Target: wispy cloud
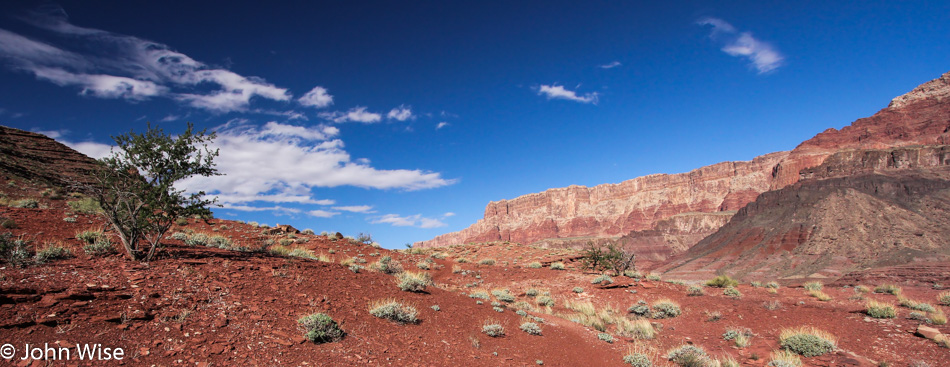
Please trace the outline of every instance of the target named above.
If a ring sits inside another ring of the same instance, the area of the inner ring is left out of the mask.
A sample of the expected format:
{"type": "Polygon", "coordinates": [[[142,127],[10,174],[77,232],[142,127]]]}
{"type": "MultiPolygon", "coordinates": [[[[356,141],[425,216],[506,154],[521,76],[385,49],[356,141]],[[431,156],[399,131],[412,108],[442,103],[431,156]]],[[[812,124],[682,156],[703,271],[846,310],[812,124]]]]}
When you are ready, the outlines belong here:
{"type": "Polygon", "coordinates": [[[331,209],[358,213],[373,213],[373,206],[367,205],[361,205],[357,206],[335,206],[331,209]]]}
{"type": "Polygon", "coordinates": [[[436,126],[436,130],[441,129],[450,125],[448,122],[442,121],[443,122],[439,122],[436,126]]]}
{"type": "Polygon", "coordinates": [[[399,121],[404,121],[415,118],[411,110],[411,108],[403,105],[389,111],[387,115],[387,119],[393,119],[399,121]]]}
{"type": "Polygon", "coordinates": [[[722,44],[721,50],[731,56],[747,58],[750,62],[750,65],[757,70],[759,74],[767,73],[783,65],[784,56],[774,48],[771,44],[757,39],[752,36],[751,32],[740,32],[733,26],[724,20],[716,18],[703,18],[698,21],[697,24],[711,27],[710,38],[722,44]]]}
{"type": "MultiPolygon", "coordinates": [[[[69,130],[31,130],[33,132],[44,135],[52,139],[59,139],[69,134],[69,130]]],[[[0,110],[0,113],[2,113],[2,110],[0,110]]]]}
{"type": "Polygon", "coordinates": [[[387,214],[382,216],[370,219],[370,223],[377,224],[391,224],[392,226],[403,227],[433,228],[443,227],[447,225],[439,219],[423,217],[421,214],[406,216],[402,216],[395,214],[387,214]]]}
{"type": "Polygon", "coordinates": [[[614,61],[607,64],[600,65],[597,67],[601,68],[606,69],[610,69],[621,66],[623,65],[618,61],[614,61]]]}
{"type": "Polygon", "coordinates": [[[367,111],[367,107],[357,106],[345,112],[339,112],[341,111],[319,113],[319,116],[327,120],[337,123],[349,122],[374,123],[382,121],[382,114],[367,111]]]}
{"type": "Polygon", "coordinates": [[[333,95],[332,97],[324,87],[316,86],[297,100],[301,105],[316,108],[322,108],[330,106],[333,102],[333,95]]]}
{"type": "Polygon", "coordinates": [[[333,212],[324,210],[311,210],[307,212],[307,214],[314,217],[323,218],[329,218],[337,215],[341,213],[337,212],[333,212]]]}
{"type": "Polygon", "coordinates": [[[258,77],[246,77],[230,71],[211,67],[158,42],[96,29],[80,27],[70,23],[62,9],[49,7],[43,12],[33,13],[23,19],[37,28],[47,31],[46,35],[52,42],[43,41],[0,29],[0,58],[12,69],[30,73],[38,78],[61,86],[78,87],[82,95],[100,98],[122,99],[137,101],[158,97],[170,98],[190,106],[215,112],[241,111],[246,109],[254,97],[286,102],[292,97],[288,89],[275,86],[258,77]]]}
{"type": "Polygon", "coordinates": [[[561,99],[579,102],[582,103],[596,103],[598,99],[598,93],[594,92],[578,95],[575,91],[567,90],[562,86],[554,84],[556,85],[541,85],[538,94],[544,96],[548,99],[561,99]]]}

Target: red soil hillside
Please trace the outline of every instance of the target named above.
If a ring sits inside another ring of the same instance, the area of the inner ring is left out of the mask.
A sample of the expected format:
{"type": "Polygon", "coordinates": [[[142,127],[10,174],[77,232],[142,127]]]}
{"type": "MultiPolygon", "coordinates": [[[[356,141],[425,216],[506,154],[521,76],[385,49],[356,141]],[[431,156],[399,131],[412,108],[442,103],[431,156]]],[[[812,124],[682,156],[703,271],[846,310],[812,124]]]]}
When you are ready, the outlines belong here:
{"type": "Polygon", "coordinates": [[[8,180],[14,178],[47,185],[65,186],[71,181],[83,178],[86,172],[95,166],[94,160],[46,136],[0,125],[0,174],[4,175],[8,180]]]}

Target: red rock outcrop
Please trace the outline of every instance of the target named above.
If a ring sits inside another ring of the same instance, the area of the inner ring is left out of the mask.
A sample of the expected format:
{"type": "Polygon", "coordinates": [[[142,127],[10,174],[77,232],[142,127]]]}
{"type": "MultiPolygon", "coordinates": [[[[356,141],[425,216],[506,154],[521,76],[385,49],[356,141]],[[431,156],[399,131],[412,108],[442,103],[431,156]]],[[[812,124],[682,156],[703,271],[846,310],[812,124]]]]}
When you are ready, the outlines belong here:
{"type": "MultiPolygon", "coordinates": [[[[857,120],[840,130],[829,129],[802,143],[792,151],[768,154],[747,162],[727,162],[704,167],[687,173],[668,175],[650,175],[614,184],[599,185],[594,187],[572,186],[490,203],[486,208],[484,218],[464,230],[439,236],[431,240],[415,243],[419,247],[436,247],[464,243],[504,240],[523,243],[535,243],[542,240],[575,238],[582,243],[595,238],[618,237],[636,231],[653,231],[658,223],[675,215],[690,212],[713,213],[737,210],[754,200],[761,193],[786,187],[803,179],[802,171],[819,166],[832,154],[845,150],[863,150],[920,145],[950,144],[950,71],[939,78],[921,85],[910,92],[892,100],[889,106],[870,117],[857,120]]],[[[676,242],[692,246],[699,232],[684,231],[676,242]]],[[[653,251],[657,254],[675,253],[679,250],[671,248],[653,251]]]]}
{"type": "Polygon", "coordinates": [[[659,222],[683,213],[714,213],[735,211],[754,199],[758,194],[767,190],[771,181],[772,168],[786,156],[788,152],[777,152],[758,157],[751,161],[718,163],[681,174],[657,174],[641,177],[615,184],[605,184],[592,187],[574,186],[547,190],[541,193],[530,194],[513,199],[492,202],[487,205],[484,218],[462,231],[446,234],[429,241],[415,243],[420,247],[437,247],[471,242],[506,241],[529,243],[552,238],[576,238],[583,242],[590,238],[619,237],[632,232],[652,229],[659,222]]]}
{"type": "Polygon", "coordinates": [[[84,155],[44,135],[7,127],[0,125],[0,172],[8,178],[16,177],[27,181],[36,182],[59,187],[63,187],[75,181],[85,180],[89,171],[95,167],[95,160],[84,155]]]}

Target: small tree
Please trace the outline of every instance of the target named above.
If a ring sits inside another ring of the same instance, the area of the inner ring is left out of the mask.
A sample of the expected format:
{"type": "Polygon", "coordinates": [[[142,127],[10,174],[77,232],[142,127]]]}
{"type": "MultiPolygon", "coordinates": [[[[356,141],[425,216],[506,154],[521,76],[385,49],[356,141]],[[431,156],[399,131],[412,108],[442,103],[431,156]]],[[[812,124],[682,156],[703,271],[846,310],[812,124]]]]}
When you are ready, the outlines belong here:
{"type": "Polygon", "coordinates": [[[174,187],[175,183],[193,176],[208,176],[219,175],[212,160],[219,154],[217,150],[212,151],[207,146],[215,137],[214,133],[206,134],[204,130],[196,132],[190,122],[185,132],[177,136],[166,135],[160,128],[153,128],[149,123],[147,132],[141,135],[131,131],[127,134],[113,137],[117,146],[110,156],[99,160],[99,167],[93,173],[93,182],[82,185],[81,189],[98,201],[103,209],[101,214],[117,233],[128,256],[134,260],[150,261],[162,238],[178,218],[195,215],[210,216],[208,206],[217,201],[205,199],[203,191],[188,194],[174,187]]]}
{"type": "Polygon", "coordinates": [[[622,244],[611,242],[604,246],[597,245],[589,241],[581,259],[584,268],[602,272],[610,270],[614,272],[616,277],[622,274],[627,270],[635,270],[635,254],[631,251],[625,250],[622,244]]]}

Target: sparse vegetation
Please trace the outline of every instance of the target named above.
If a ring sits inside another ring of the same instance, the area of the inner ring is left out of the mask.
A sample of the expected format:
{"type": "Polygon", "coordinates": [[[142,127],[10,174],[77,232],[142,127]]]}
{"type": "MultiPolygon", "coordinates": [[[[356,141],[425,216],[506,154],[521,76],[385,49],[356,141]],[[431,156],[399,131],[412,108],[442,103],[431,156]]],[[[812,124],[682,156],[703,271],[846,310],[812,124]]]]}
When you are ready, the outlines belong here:
{"type": "Polygon", "coordinates": [[[521,324],[519,328],[526,333],[533,335],[541,335],[542,331],[540,327],[540,326],[533,322],[525,322],[521,324]]]}
{"type": "Polygon", "coordinates": [[[555,270],[565,270],[565,264],[562,262],[555,262],[550,265],[550,269],[555,270]]]}
{"type": "Polygon", "coordinates": [[[614,340],[613,336],[607,333],[598,333],[598,339],[604,341],[608,343],[612,343],[615,341],[614,340]]]}
{"type": "Polygon", "coordinates": [[[4,233],[0,233],[0,257],[6,262],[15,266],[22,266],[27,264],[31,257],[28,245],[28,242],[21,237],[14,238],[12,234],[8,232],[4,233]]]}
{"type": "Polygon", "coordinates": [[[614,283],[614,280],[609,276],[605,274],[602,274],[592,279],[591,283],[594,284],[601,284],[605,282],[608,284],[610,284],[614,283]]]}
{"type": "Polygon", "coordinates": [[[943,305],[950,306],[950,291],[945,291],[947,292],[941,292],[937,297],[939,303],[943,305]]]}
{"type": "Polygon", "coordinates": [[[772,311],[779,309],[782,307],[781,302],[777,300],[774,300],[770,301],[764,302],[762,306],[766,309],[772,311]]]}
{"type": "Polygon", "coordinates": [[[548,306],[552,307],[556,304],[555,303],[554,299],[550,296],[543,295],[541,296],[536,298],[536,303],[541,306],[548,306]]]}
{"type": "Polygon", "coordinates": [[[706,285],[710,287],[727,288],[734,287],[738,286],[739,282],[733,279],[727,275],[720,275],[715,278],[710,280],[706,282],[706,285]]]}
{"type": "Polygon", "coordinates": [[[500,324],[493,321],[489,321],[484,324],[482,328],[482,332],[491,337],[496,337],[503,336],[505,332],[504,327],[500,324]]]}
{"type": "Polygon", "coordinates": [[[738,299],[742,297],[742,293],[736,288],[730,287],[728,287],[724,289],[723,294],[732,298],[738,299]]]}
{"type": "Polygon", "coordinates": [[[691,285],[693,286],[688,286],[687,291],[687,295],[690,296],[701,296],[705,295],[705,291],[703,287],[701,286],[695,285],[691,285]]]}
{"type": "Polygon", "coordinates": [[[812,291],[820,291],[823,289],[823,285],[821,282],[817,281],[813,281],[809,282],[805,282],[803,286],[805,290],[812,291]]]}
{"type": "Polygon", "coordinates": [[[765,286],[766,288],[773,289],[777,289],[780,287],[778,283],[774,281],[769,281],[765,286]]]}
{"type": "Polygon", "coordinates": [[[652,367],[653,365],[650,354],[647,350],[640,346],[636,346],[627,351],[622,360],[625,363],[635,367],[652,367]]]}
{"type": "Polygon", "coordinates": [[[654,302],[652,306],[653,312],[652,317],[655,319],[673,318],[679,316],[681,312],[679,304],[671,300],[667,299],[661,299],[654,302]]]}
{"type": "Polygon", "coordinates": [[[496,261],[495,259],[490,259],[483,259],[479,261],[480,266],[481,265],[485,265],[489,266],[491,265],[495,265],[496,261]]]}
{"type": "Polygon", "coordinates": [[[387,319],[402,324],[418,322],[417,316],[418,312],[413,306],[405,305],[394,299],[388,299],[386,300],[378,300],[370,304],[370,308],[369,312],[375,317],[387,319]]]}
{"type": "Polygon", "coordinates": [[[807,327],[787,328],[782,330],[779,337],[779,343],[785,349],[806,357],[811,357],[823,355],[836,349],[837,345],[837,338],[831,334],[815,328],[807,327]]]}
{"type": "Polygon", "coordinates": [[[698,346],[689,344],[685,344],[678,347],[674,348],[667,352],[667,359],[677,365],[684,367],[703,367],[713,365],[712,361],[709,357],[704,349],[698,346]]]}
{"type": "Polygon", "coordinates": [[[874,293],[879,293],[895,295],[899,295],[902,293],[902,289],[898,286],[891,284],[885,284],[875,287],[874,293]]]}
{"type": "Polygon", "coordinates": [[[942,310],[938,308],[935,312],[930,313],[930,320],[933,324],[938,325],[944,325],[948,322],[946,316],[942,310]]]}
{"type": "Polygon", "coordinates": [[[812,290],[808,292],[810,296],[815,298],[823,302],[831,300],[833,298],[831,296],[819,290],[812,290]]]}
{"type": "Polygon", "coordinates": [[[618,335],[619,334],[626,337],[641,339],[654,339],[658,333],[649,320],[644,319],[634,320],[630,320],[626,318],[619,318],[616,323],[618,335]]]}
{"type": "Polygon", "coordinates": [[[596,271],[612,271],[615,276],[619,276],[628,270],[635,270],[635,254],[631,251],[625,250],[623,244],[611,242],[604,246],[597,245],[592,242],[588,242],[581,260],[582,266],[586,269],[590,269],[596,271]]]}
{"type": "Polygon", "coordinates": [[[323,313],[316,313],[302,317],[298,320],[298,324],[305,330],[305,338],[315,343],[322,343],[333,342],[342,339],[345,334],[339,327],[337,323],[329,316],[323,313]]]}
{"type": "Polygon", "coordinates": [[[430,274],[421,270],[420,272],[405,272],[399,273],[396,277],[397,281],[397,285],[402,291],[417,292],[423,292],[426,288],[428,286],[432,284],[432,279],[430,274]]]}
{"type": "Polygon", "coordinates": [[[571,290],[575,293],[583,293],[584,291],[585,290],[581,287],[575,287],[571,290]]]}
{"type": "Polygon", "coordinates": [[[495,289],[490,292],[494,295],[497,300],[507,303],[512,303],[515,301],[515,297],[506,289],[495,289]]]}
{"type": "Polygon", "coordinates": [[[802,366],[802,362],[800,357],[796,354],[790,351],[782,349],[782,350],[772,352],[770,361],[767,366],[770,367],[798,367],[802,366]]]}
{"type": "Polygon", "coordinates": [[[51,242],[46,244],[43,248],[37,251],[34,260],[38,263],[43,263],[47,262],[51,260],[62,259],[68,258],[71,254],[70,251],[61,244],[51,242]]]}
{"type": "Polygon", "coordinates": [[[25,198],[27,199],[23,199],[15,201],[11,204],[12,207],[19,208],[38,208],[39,206],[39,202],[35,199],[29,198],[25,198]]]}
{"type": "Polygon", "coordinates": [[[540,262],[536,261],[529,263],[528,267],[534,269],[539,269],[543,266],[542,265],[540,262]]]}
{"type": "Polygon", "coordinates": [[[866,314],[874,318],[896,318],[896,310],[894,305],[887,303],[871,300],[866,303],[866,314]]]}
{"type": "Polygon", "coordinates": [[[398,261],[394,261],[391,256],[385,256],[372,265],[372,269],[382,273],[389,274],[395,274],[399,273],[403,271],[402,267],[398,261]]]}

